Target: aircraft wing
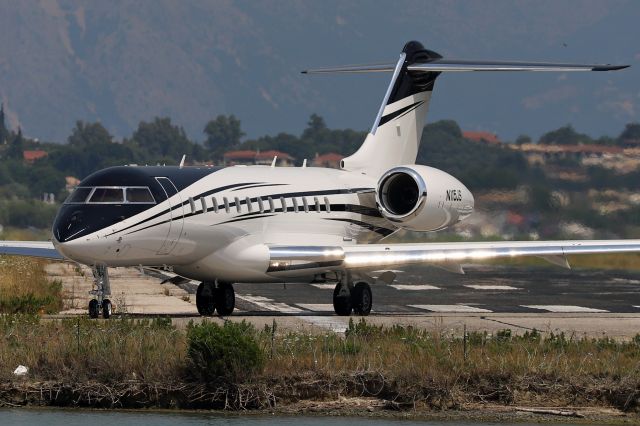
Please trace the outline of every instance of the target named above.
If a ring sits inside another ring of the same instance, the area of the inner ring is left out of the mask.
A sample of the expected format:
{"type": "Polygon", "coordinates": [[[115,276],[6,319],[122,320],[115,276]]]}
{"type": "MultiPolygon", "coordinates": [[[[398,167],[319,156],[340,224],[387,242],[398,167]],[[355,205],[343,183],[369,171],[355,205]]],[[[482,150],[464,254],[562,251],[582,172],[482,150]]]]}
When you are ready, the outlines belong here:
{"type": "Polygon", "coordinates": [[[0,241],[0,255],[15,255],[35,257],[57,260],[63,260],[64,258],[55,248],[52,242],[48,241],[0,241]]]}
{"type": "Polygon", "coordinates": [[[487,259],[494,259],[524,257],[539,257],[559,266],[569,267],[566,255],[640,252],[640,240],[566,240],[562,241],[516,241],[482,242],[429,243],[411,244],[380,244],[333,246],[269,246],[270,258],[269,273],[275,276],[292,276],[304,273],[317,273],[340,270],[366,271],[397,267],[414,264],[427,264],[441,267],[454,272],[464,273],[460,265],[464,263],[487,259]]]}

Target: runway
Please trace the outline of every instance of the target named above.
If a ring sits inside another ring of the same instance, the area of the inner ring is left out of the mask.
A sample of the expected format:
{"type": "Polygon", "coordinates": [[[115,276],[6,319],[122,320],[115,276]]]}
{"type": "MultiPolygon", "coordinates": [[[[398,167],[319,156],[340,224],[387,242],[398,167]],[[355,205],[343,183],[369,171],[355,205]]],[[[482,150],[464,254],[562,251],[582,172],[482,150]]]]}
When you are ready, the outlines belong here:
{"type": "MultiPolygon", "coordinates": [[[[492,333],[505,327],[521,332],[535,328],[540,331],[574,333],[578,335],[630,338],[640,332],[640,272],[589,270],[571,270],[527,266],[465,265],[466,275],[458,275],[431,267],[410,267],[397,271],[397,279],[390,285],[379,282],[372,285],[374,303],[372,313],[365,319],[368,323],[390,325],[411,325],[442,330],[448,333],[462,333],[462,329],[492,333]]],[[[342,332],[348,327],[349,318],[335,316],[332,305],[333,283],[305,284],[254,284],[238,283],[234,285],[236,292],[236,309],[230,320],[248,320],[260,328],[277,320],[279,327],[342,332]]],[[[181,283],[179,288],[169,283],[161,284],[162,279],[141,274],[138,270],[119,268],[110,272],[115,310],[137,316],[170,315],[179,326],[199,317],[195,305],[196,282],[181,283]]],[[[49,272],[62,281],[67,289],[72,285],[78,301],[62,315],[84,314],[91,282],[88,269],[83,277],[74,273],[72,268],[58,265],[49,272]]],[[[225,321],[216,317],[213,321],[225,321]]]]}
{"type": "MultiPolygon", "coordinates": [[[[397,272],[398,277],[391,286],[378,282],[372,286],[374,301],[373,313],[387,315],[413,313],[540,313],[544,312],[563,313],[621,313],[640,314],[640,272],[593,271],[589,270],[574,271],[558,269],[469,265],[465,267],[467,275],[459,275],[429,267],[410,267],[397,272]]],[[[237,293],[248,297],[240,298],[239,307],[247,311],[275,311],[286,312],[293,307],[322,314],[334,313],[331,303],[334,284],[289,284],[285,287],[281,284],[235,284],[237,293]],[[264,299],[254,300],[255,296],[265,298],[279,305],[266,305],[264,299]]]]}

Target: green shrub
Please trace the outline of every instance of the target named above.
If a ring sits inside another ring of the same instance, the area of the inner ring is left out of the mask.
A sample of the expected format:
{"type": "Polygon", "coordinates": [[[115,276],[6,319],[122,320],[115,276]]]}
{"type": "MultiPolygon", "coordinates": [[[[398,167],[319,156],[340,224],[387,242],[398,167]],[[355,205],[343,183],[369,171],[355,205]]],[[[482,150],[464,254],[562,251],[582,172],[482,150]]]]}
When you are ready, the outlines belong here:
{"type": "Polygon", "coordinates": [[[245,381],[255,374],[260,372],[264,364],[264,354],[256,339],[256,332],[252,325],[244,321],[237,323],[228,321],[222,326],[207,322],[196,325],[190,322],[187,334],[188,346],[187,353],[193,375],[196,379],[207,382],[232,381],[236,382],[245,381]]]}

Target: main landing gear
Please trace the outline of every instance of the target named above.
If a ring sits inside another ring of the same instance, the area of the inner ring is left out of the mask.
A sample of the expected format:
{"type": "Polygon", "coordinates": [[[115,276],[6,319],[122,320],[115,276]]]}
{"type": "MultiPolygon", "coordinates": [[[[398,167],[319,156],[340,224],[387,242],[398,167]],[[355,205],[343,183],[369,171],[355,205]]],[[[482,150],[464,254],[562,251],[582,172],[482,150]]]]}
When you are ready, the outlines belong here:
{"type": "Polygon", "coordinates": [[[112,313],[112,302],[104,296],[110,296],[111,294],[110,284],[108,274],[107,267],[103,265],[97,265],[92,268],[94,279],[94,289],[89,293],[95,297],[89,302],[88,310],[90,318],[98,318],[102,314],[103,318],[107,319],[111,317],[112,313]]]}
{"type": "Polygon", "coordinates": [[[372,294],[370,286],[367,282],[363,281],[353,282],[349,276],[342,279],[337,283],[333,293],[333,303],[335,314],[342,316],[349,316],[352,312],[357,315],[366,316],[370,313],[372,306],[372,294]]]}
{"type": "Polygon", "coordinates": [[[203,316],[213,316],[216,310],[219,316],[224,316],[231,315],[235,307],[235,293],[232,284],[227,282],[212,281],[204,281],[199,284],[196,294],[196,304],[199,314],[203,316]]]}

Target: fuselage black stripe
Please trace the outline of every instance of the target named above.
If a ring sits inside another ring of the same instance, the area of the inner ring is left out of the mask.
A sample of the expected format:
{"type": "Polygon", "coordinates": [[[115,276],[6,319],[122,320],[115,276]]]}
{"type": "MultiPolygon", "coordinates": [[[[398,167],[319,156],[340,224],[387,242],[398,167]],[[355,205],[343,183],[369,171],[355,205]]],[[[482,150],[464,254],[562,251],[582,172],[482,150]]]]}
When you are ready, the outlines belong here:
{"type": "Polygon", "coordinates": [[[338,218],[326,218],[326,220],[340,221],[354,224],[360,226],[369,230],[385,236],[389,235],[395,231],[368,223],[352,219],[338,218]]]}
{"type": "MultiPolygon", "coordinates": [[[[167,209],[148,218],[138,222],[125,228],[107,235],[108,236],[112,235],[119,232],[125,231],[134,227],[142,224],[166,214],[179,208],[183,207],[187,204],[189,204],[189,200],[187,199],[180,204],[176,204],[167,209]]],[[[254,183],[244,183],[242,184],[238,184],[228,185],[210,190],[201,194],[195,198],[199,198],[219,192],[232,188],[240,186],[249,185],[254,183]]],[[[182,217],[176,217],[175,220],[179,219],[186,216],[183,215],[182,217]]],[[[164,221],[160,223],[165,223],[168,221],[164,221]]]]}
{"type": "MultiPolygon", "coordinates": [[[[334,195],[358,192],[363,192],[373,190],[372,188],[353,188],[351,189],[325,190],[318,191],[296,192],[276,194],[265,196],[260,196],[265,202],[270,196],[272,199],[300,197],[319,195],[334,195]]],[[[368,216],[378,217],[382,217],[378,210],[369,207],[351,204],[332,204],[330,209],[337,211],[345,211],[368,216]],[[352,206],[353,210],[349,210],[348,206],[352,206]]],[[[197,211],[188,213],[162,221],[128,233],[127,235],[140,231],[148,229],[156,225],[160,225],[168,222],[182,220],[197,215],[205,213],[202,209],[197,211]]],[[[190,203],[188,199],[181,204],[172,209],[168,209],[136,224],[110,234],[110,235],[127,230],[142,224],[178,208],[190,203]]],[[[228,189],[234,185],[229,185],[209,191],[193,199],[195,199],[228,189]]],[[[260,214],[261,212],[257,211],[243,214],[238,217],[260,214]]],[[[228,203],[229,209],[237,207],[236,201],[228,203]]],[[[315,211],[315,202],[309,206],[309,211],[315,211]]],[[[239,205],[246,205],[246,199],[239,200],[239,205]]],[[[320,203],[321,211],[326,209],[325,203],[320,203]]],[[[213,207],[208,207],[206,212],[216,211],[213,207]]],[[[218,211],[225,209],[224,205],[218,205],[218,211]]],[[[294,207],[289,207],[286,211],[295,211],[294,207]]],[[[253,203],[259,197],[254,197],[250,199],[253,203]]],[[[304,211],[302,206],[298,206],[299,211],[304,211]]],[[[274,210],[276,212],[282,212],[282,208],[274,210]]],[[[235,186],[242,186],[247,184],[238,184],[235,186]]]]}
{"type": "Polygon", "coordinates": [[[253,219],[265,218],[268,217],[276,215],[274,214],[267,214],[265,215],[256,216],[252,217],[248,217],[238,218],[230,220],[216,224],[217,225],[225,224],[242,221],[253,219]]]}
{"type": "Polygon", "coordinates": [[[281,186],[286,186],[290,184],[269,184],[263,183],[265,184],[257,184],[243,187],[234,189],[230,192],[234,192],[236,191],[249,189],[254,188],[264,187],[281,186]]]}

